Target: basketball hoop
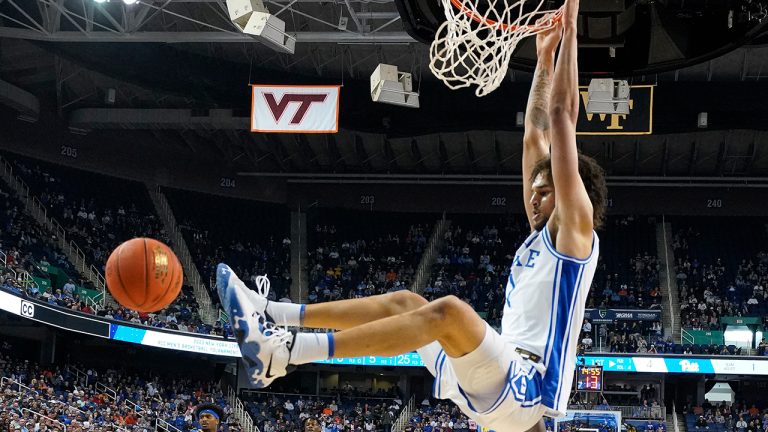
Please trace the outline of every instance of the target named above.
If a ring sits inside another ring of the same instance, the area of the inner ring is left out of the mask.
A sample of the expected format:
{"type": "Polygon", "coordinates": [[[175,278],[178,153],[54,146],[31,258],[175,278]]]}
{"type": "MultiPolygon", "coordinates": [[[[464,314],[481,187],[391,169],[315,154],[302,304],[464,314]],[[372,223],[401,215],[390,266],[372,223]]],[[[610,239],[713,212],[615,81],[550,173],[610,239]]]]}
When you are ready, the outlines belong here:
{"type": "Polygon", "coordinates": [[[498,88],[506,75],[509,62],[518,43],[524,38],[552,28],[559,20],[563,12],[563,7],[553,10],[541,10],[547,0],[529,0],[526,6],[526,0],[441,0],[447,20],[438,29],[430,49],[430,68],[434,75],[444,82],[449,88],[454,89],[477,85],[476,96],[485,96],[498,88]],[[537,2],[536,8],[531,11],[530,7],[537,2]]]}

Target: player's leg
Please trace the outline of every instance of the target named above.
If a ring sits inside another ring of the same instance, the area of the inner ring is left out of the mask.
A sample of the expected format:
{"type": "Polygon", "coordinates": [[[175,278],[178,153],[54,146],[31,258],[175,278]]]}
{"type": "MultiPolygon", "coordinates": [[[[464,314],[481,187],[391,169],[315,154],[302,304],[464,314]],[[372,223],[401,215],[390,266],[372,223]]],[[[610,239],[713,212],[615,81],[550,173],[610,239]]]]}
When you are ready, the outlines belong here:
{"type": "Polygon", "coordinates": [[[306,305],[304,313],[302,325],[311,328],[324,328],[342,330],[362,325],[370,322],[416,310],[429,303],[426,299],[411,291],[405,290],[363,298],[306,305]]]}
{"type": "Polygon", "coordinates": [[[409,312],[381,319],[338,332],[333,335],[334,349],[333,356],[343,358],[375,355],[384,356],[392,356],[413,351],[434,341],[438,341],[449,357],[460,357],[475,350],[484,339],[487,325],[468,304],[453,296],[441,298],[409,312]]]}
{"type": "Polygon", "coordinates": [[[543,419],[541,419],[537,424],[530,428],[527,432],[546,432],[546,427],[543,419]]]}
{"type": "Polygon", "coordinates": [[[485,338],[487,325],[470,306],[452,295],[424,305],[412,311],[366,323],[337,333],[304,333],[292,334],[268,321],[255,310],[251,302],[245,295],[245,290],[227,289],[222,302],[229,306],[230,318],[252,381],[256,387],[265,387],[278,377],[286,374],[289,363],[296,365],[337,357],[390,356],[407,353],[437,340],[450,357],[460,357],[476,349],[485,338]]]}
{"type": "Polygon", "coordinates": [[[258,314],[266,316],[269,320],[279,325],[342,330],[394,315],[415,310],[429,302],[417,294],[406,290],[364,298],[330,302],[308,305],[267,301],[270,284],[269,280],[264,276],[256,277],[256,290],[249,289],[227,265],[219,264],[217,271],[217,287],[220,299],[225,310],[229,309],[226,293],[228,289],[241,290],[258,314]]]}

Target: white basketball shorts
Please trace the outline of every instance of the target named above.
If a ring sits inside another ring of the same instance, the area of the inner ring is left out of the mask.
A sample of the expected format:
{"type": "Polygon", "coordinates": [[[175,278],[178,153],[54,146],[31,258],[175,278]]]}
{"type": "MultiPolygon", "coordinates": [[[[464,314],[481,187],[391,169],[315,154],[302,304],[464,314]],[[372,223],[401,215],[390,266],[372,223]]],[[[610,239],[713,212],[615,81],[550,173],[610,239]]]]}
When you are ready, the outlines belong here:
{"type": "Polygon", "coordinates": [[[479,424],[496,432],[523,432],[534,426],[541,418],[547,410],[541,403],[542,378],[544,371],[543,365],[523,358],[515,350],[516,346],[487,325],[485,340],[474,351],[459,358],[449,358],[438,342],[434,342],[417,350],[428,369],[435,378],[433,397],[440,399],[450,399],[467,415],[479,424]]]}

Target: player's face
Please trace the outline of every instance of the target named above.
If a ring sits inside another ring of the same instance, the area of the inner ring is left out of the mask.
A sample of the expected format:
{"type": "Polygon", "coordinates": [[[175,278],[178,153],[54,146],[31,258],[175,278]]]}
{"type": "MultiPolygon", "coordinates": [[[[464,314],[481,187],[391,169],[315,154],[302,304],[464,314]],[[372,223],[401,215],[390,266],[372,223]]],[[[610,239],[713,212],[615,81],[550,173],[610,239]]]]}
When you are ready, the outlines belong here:
{"type": "Polygon", "coordinates": [[[532,195],[530,200],[533,210],[533,220],[534,229],[540,230],[545,226],[555,207],[555,192],[553,184],[548,173],[544,172],[538,174],[534,179],[532,186],[532,195]]]}
{"type": "Polygon", "coordinates": [[[318,420],[314,419],[310,419],[305,422],[304,432],[320,432],[322,429],[318,420]]]}
{"type": "Polygon", "coordinates": [[[219,421],[213,415],[206,413],[200,414],[199,420],[201,428],[205,431],[213,431],[217,430],[219,421]]]}

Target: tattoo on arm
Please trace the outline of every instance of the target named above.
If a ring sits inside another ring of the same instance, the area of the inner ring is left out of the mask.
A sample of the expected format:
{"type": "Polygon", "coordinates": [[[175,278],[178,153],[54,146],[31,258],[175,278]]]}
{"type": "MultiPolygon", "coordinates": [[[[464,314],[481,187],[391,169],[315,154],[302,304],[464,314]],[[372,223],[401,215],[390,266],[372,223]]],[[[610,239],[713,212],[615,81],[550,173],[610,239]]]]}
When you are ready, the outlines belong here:
{"type": "Polygon", "coordinates": [[[549,114],[547,109],[539,107],[534,107],[531,117],[531,120],[535,127],[544,131],[548,130],[550,127],[549,114]]]}
{"type": "Polygon", "coordinates": [[[549,72],[545,66],[539,65],[536,70],[530,95],[528,105],[529,118],[532,124],[537,128],[543,131],[547,131],[550,127],[549,106],[552,84],[551,78],[549,72]]]}

